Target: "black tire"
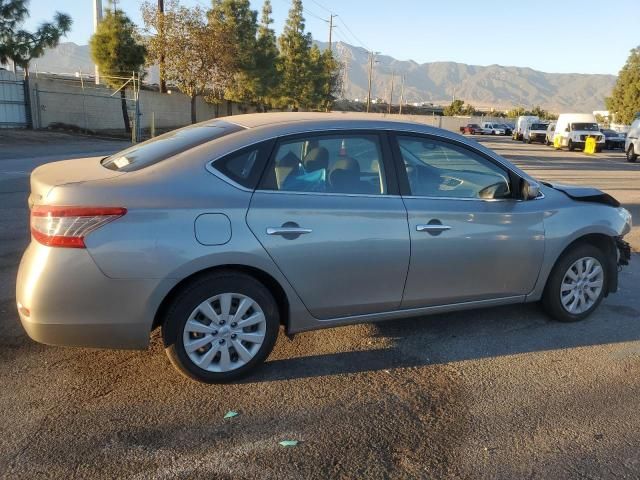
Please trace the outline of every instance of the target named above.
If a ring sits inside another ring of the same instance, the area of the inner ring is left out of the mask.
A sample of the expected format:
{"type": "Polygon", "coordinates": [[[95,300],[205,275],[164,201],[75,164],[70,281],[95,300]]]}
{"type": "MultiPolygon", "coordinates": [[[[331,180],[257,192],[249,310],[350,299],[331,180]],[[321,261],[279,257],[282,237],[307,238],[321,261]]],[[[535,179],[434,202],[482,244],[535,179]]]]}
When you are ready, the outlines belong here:
{"type": "Polygon", "coordinates": [[[574,150],[574,146],[572,141],[573,140],[569,139],[567,145],[567,147],[570,152],[574,150]]]}
{"type": "Polygon", "coordinates": [[[532,141],[530,137],[529,138],[528,140],[527,138],[527,143],[530,144],[532,143],[532,141]]]}
{"type": "Polygon", "coordinates": [[[552,145],[550,141],[546,138],[545,139],[545,144],[546,146],[550,146],[552,145]]]}
{"type": "Polygon", "coordinates": [[[608,280],[607,261],[602,251],[598,248],[589,244],[581,244],[564,253],[558,260],[555,265],[548,278],[542,298],[542,305],[547,314],[554,319],[561,322],[574,322],[582,320],[589,316],[599,305],[603,298],[607,288],[608,280]],[[562,304],[560,297],[560,288],[567,270],[578,260],[585,257],[593,257],[599,261],[603,270],[603,287],[598,298],[592,306],[584,312],[579,314],[573,314],[566,310],[562,304]]]}
{"type": "Polygon", "coordinates": [[[639,154],[635,153],[633,144],[631,144],[628,149],[626,153],[626,157],[628,162],[632,162],[630,163],[636,162],[638,155],[639,154]]]}
{"type": "Polygon", "coordinates": [[[596,146],[595,152],[597,153],[601,153],[603,149],[601,146],[596,146]]]}
{"type": "Polygon", "coordinates": [[[278,306],[272,294],[263,284],[250,275],[232,271],[222,271],[205,275],[184,287],[175,297],[167,309],[162,326],[163,336],[166,353],[174,367],[184,375],[192,379],[206,383],[225,383],[241,378],[263,363],[274,347],[279,331],[280,323],[278,306]],[[182,338],[186,322],[196,307],[209,298],[224,293],[234,293],[248,296],[258,304],[264,314],[266,321],[266,328],[264,340],[252,359],[239,368],[225,372],[212,372],[199,367],[191,360],[185,350],[182,338]]]}

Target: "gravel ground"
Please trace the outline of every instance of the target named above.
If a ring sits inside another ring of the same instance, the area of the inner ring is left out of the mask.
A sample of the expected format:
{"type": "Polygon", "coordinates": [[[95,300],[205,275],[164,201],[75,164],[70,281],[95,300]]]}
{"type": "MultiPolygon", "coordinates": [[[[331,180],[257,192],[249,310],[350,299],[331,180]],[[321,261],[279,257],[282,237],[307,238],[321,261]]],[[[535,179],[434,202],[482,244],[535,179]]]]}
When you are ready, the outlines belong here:
{"type": "MultiPolygon", "coordinates": [[[[98,155],[123,145],[83,138],[49,137],[44,152],[38,134],[30,133],[10,155],[0,151],[0,379],[0,477],[7,478],[403,478],[640,478],[640,313],[640,256],[634,255],[632,266],[621,273],[619,293],[608,298],[591,318],[575,325],[550,322],[535,305],[494,308],[300,334],[292,342],[282,335],[266,366],[242,383],[208,387],[182,378],[169,365],[156,332],[147,352],[56,348],[37,344],[26,337],[15,314],[14,283],[19,258],[28,241],[26,173],[37,164],[64,156],[98,155]],[[280,447],[280,440],[299,440],[296,447],[280,447]],[[230,409],[240,414],[233,419],[222,418],[230,409]]],[[[640,165],[627,164],[619,153],[591,157],[493,138],[480,139],[536,176],[571,183],[593,184],[615,195],[638,216],[640,165]]],[[[638,228],[632,234],[635,251],[640,251],[638,228]]]]}

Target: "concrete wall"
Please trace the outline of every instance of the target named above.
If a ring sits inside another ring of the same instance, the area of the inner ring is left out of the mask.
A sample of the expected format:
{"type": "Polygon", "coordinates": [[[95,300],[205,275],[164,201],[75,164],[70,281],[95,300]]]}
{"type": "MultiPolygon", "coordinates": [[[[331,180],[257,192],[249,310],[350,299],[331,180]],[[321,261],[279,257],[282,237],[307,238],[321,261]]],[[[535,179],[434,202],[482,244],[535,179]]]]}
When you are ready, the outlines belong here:
{"type": "MultiPolygon", "coordinates": [[[[88,82],[82,83],[74,77],[42,76],[37,77],[31,76],[30,89],[32,116],[34,128],[47,128],[55,124],[60,124],[101,133],[124,135],[124,124],[122,115],[120,94],[109,88],[88,82]]],[[[157,92],[143,90],[140,92],[141,128],[148,133],[153,121],[157,133],[190,124],[190,99],[181,93],[161,94],[157,92]]],[[[380,113],[370,113],[374,117],[387,117],[421,123],[457,132],[460,126],[487,121],[502,122],[506,119],[495,119],[488,117],[472,117],[468,118],[414,115],[391,115],[380,113]]],[[[231,105],[233,115],[250,112],[241,110],[239,105],[225,102],[217,108],[198,97],[196,101],[197,122],[226,115],[231,105]]],[[[130,119],[133,118],[135,105],[130,89],[126,93],[130,119]]]]}
{"type": "MultiPolygon", "coordinates": [[[[45,77],[38,78],[31,77],[30,86],[31,103],[34,128],[46,128],[54,124],[62,124],[90,131],[120,134],[124,133],[124,123],[122,114],[120,93],[114,93],[113,89],[87,82],[83,85],[75,78],[45,77]]],[[[157,131],[164,131],[191,124],[190,98],[178,91],[167,95],[152,91],[140,90],[141,127],[144,131],[150,129],[153,120],[157,131]]],[[[196,101],[197,122],[228,114],[229,102],[224,102],[217,108],[198,97],[196,101]]],[[[126,94],[129,117],[133,119],[135,106],[132,90],[127,90],[126,94]]],[[[244,113],[237,104],[230,104],[234,115],[244,113]]]]}

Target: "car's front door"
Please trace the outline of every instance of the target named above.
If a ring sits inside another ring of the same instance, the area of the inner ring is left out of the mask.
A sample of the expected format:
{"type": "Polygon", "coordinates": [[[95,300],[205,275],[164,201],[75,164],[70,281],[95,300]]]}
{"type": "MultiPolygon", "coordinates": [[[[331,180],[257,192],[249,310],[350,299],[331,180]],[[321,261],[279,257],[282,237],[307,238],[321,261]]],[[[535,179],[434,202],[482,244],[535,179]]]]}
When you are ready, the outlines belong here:
{"type": "Polygon", "coordinates": [[[403,308],[438,305],[525,295],[533,289],[540,269],[544,248],[544,232],[543,215],[536,200],[520,201],[513,195],[510,174],[505,168],[472,148],[454,141],[414,135],[397,135],[393,145],[397,161],[399,178],[405,204],[407,208],[411,241],[411,262],[402,304],[403,308]]]}
{"type": "Polygon", "coordinates": [[[248,225],[300,297],[313,316],[322,319],[387,311],[399,308],[409,263],[410,243],[405,207],[400,196],[386,136],[373,132],[340,132],[322,134],[314,133],[281,139],[277,144],[258,188],[253,195],[247,217],[248,225]]]}

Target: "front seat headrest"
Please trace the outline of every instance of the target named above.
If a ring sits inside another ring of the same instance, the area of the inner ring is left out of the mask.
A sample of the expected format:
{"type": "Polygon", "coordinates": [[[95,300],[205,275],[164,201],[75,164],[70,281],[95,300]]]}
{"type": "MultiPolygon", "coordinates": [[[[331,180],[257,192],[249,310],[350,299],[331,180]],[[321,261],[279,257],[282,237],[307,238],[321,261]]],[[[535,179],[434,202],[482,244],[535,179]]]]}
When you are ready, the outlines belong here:
{"type": "Polygon", "coordinates": [[[303,161],[303,165],[306,171],[309,172],[316,171],[322,169],[327,169],[329,164],[329,154],[328,150],[324,147],[314,147],[306,154],[303,161]]]}
{"type": "Polygon", "coordinates": [[[330,181],[333,188],[337,191],[347,193],[356,189],[357,191],[360,180],[360,164],[354,159],[347,156],[336,161],[330,173],[330,181]]]}

